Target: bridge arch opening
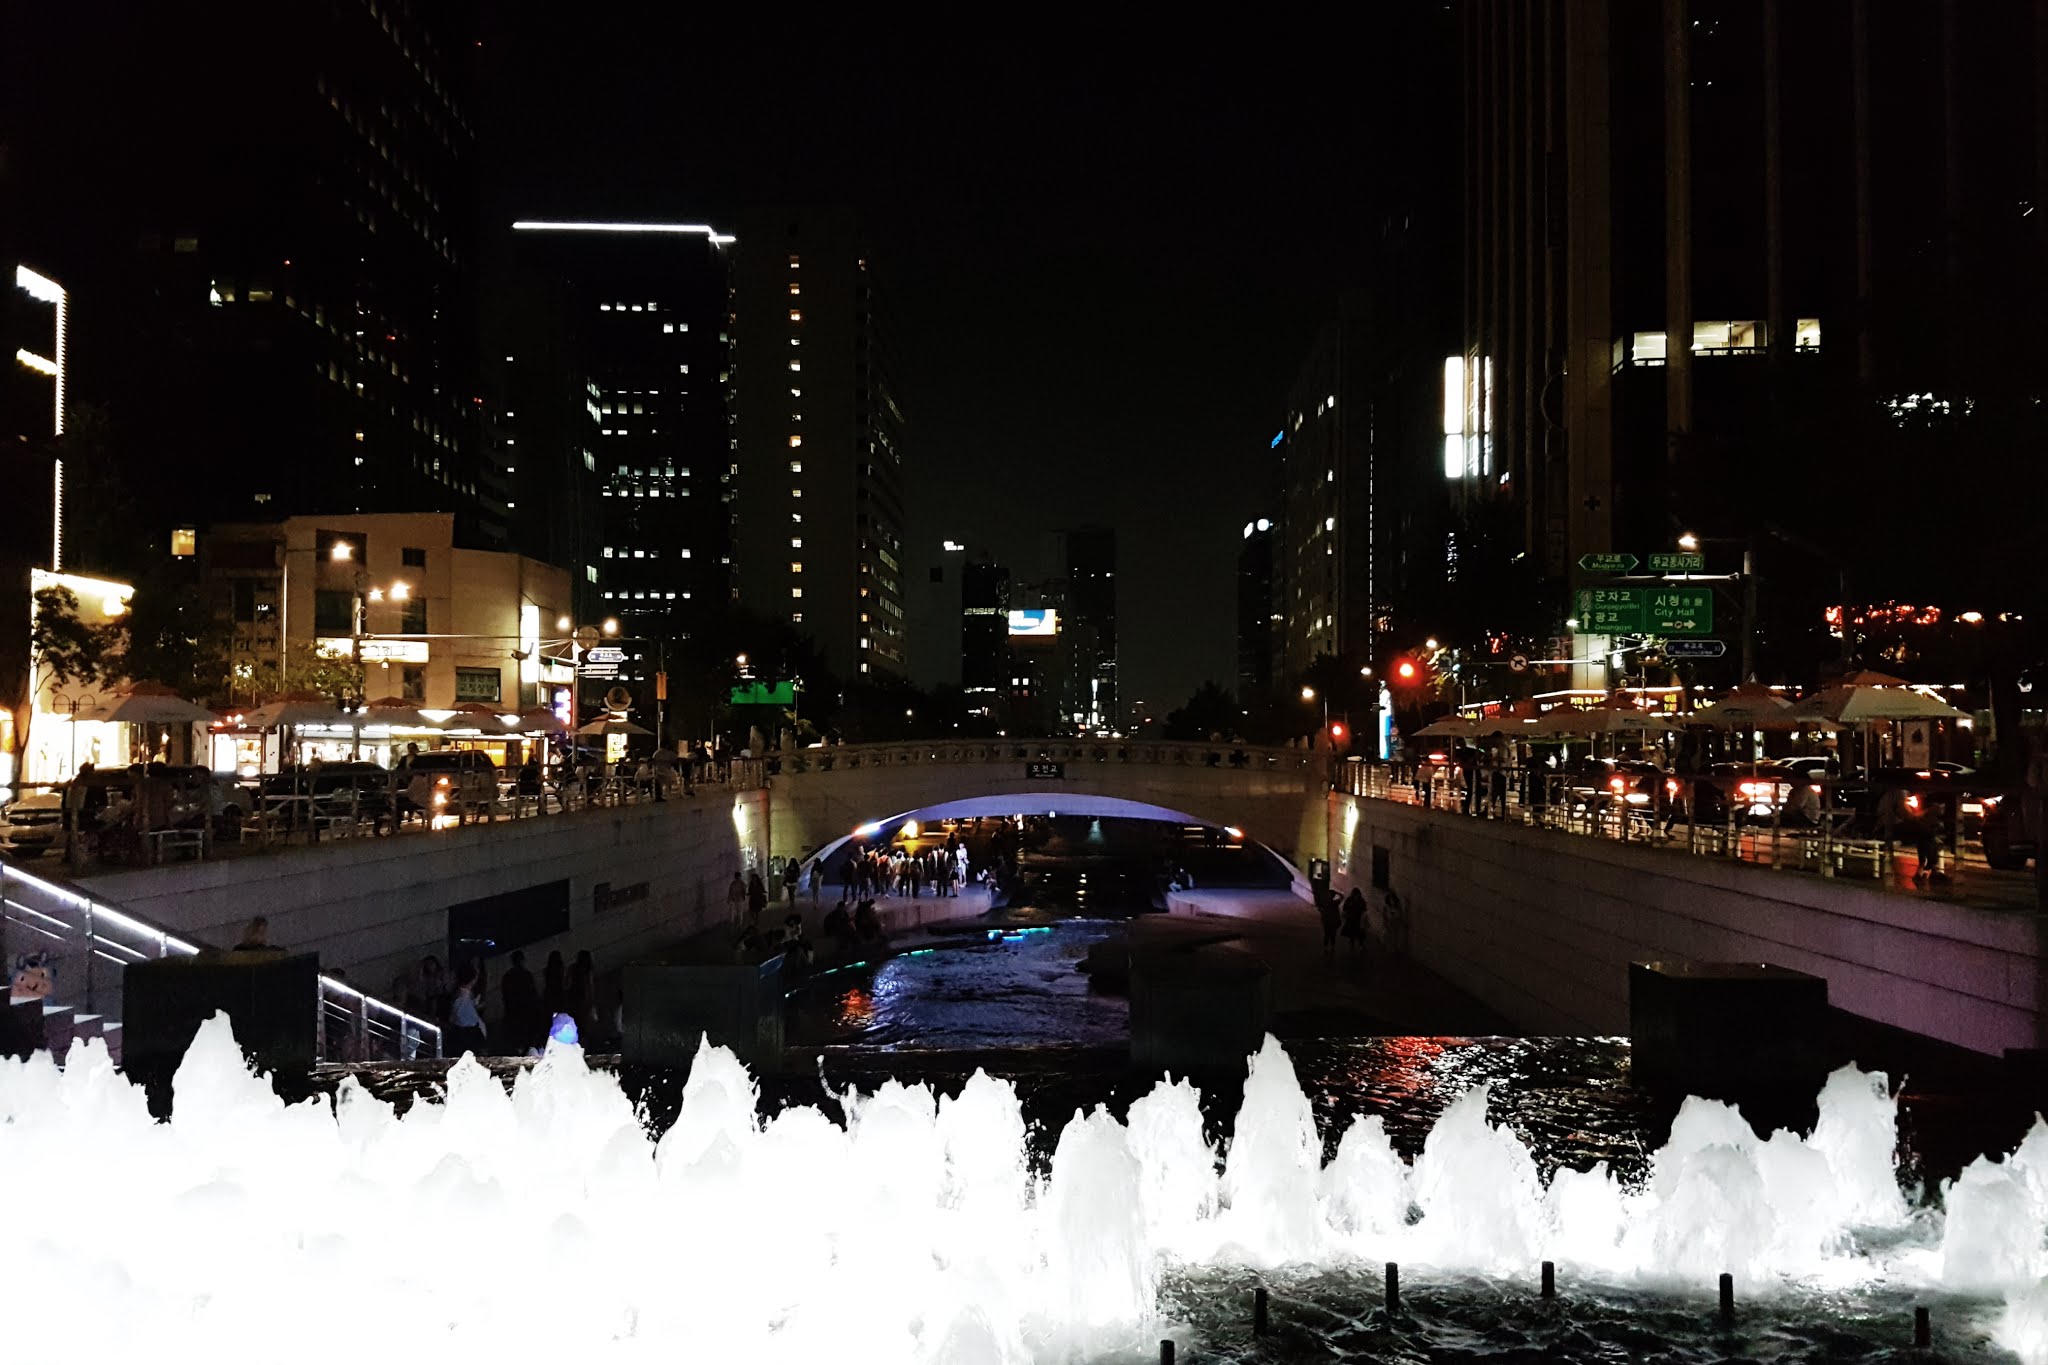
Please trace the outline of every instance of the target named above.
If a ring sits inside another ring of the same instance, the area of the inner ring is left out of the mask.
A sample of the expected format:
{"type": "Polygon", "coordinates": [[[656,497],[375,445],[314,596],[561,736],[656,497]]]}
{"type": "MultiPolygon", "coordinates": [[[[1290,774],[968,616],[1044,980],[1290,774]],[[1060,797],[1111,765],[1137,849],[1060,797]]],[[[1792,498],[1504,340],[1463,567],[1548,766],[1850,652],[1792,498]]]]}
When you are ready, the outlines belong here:
{"type": "Polygon", "coordinates": [[[827,875],[851,844],[893,839],[910,821],[923,825],[947,819],[1026,816],[1114,818],[1208,829],[1269,855],[1298,885],[1305,882],[1301,871],[1289,858],[1262,841],[1248,837],[1240,827],[1205,815],[1128,798],[1042,789],[946,798],[865,821],[806,855],[807,876],[823,871],[827,875]]]}

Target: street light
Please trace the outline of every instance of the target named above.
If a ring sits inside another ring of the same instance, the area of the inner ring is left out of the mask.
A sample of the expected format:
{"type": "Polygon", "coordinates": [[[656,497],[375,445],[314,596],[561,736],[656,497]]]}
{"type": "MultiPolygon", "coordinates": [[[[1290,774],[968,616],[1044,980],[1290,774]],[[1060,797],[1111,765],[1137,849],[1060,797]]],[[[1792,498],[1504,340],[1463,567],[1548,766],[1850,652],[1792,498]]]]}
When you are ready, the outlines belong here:
{"type": "Polygon", "coordinates": [[[615,636],[619,633],[620,627],[619,621],[615,618],[606,618],[602,624],[603,633],[608,636],[615,636]]]}
{"type": "MultiPolygon", "coordinates": [[[[16,265],[15,284],[33,299],[54,305],[54,358],[47,358],[25,349],[17,349],[16,361],[26,367],[53,379],[53,434],[60,437],[65,433],[68,332],[68,293],[57,282],[24,265],[16,265]]],[[[62,570],[63,481],[62,456],[53,461],[52,507],[53,512],[51,570],[62,570]]]]}
{"type": "Polygon", "coordinates": [[[1689,531],[1681,534],[1678,538],[1677,543],[1681,549],[1689,552],[1698,550],[1701,542],[1697,535],[1689,531]]]}

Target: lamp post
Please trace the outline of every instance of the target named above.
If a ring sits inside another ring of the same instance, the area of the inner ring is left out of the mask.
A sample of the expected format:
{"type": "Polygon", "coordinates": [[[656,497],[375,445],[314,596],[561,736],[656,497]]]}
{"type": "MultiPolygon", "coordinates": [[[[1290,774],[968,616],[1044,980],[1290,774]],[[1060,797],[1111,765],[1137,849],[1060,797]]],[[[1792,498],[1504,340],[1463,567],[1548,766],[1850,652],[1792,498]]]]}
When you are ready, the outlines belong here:
{"type": "Polygon", "coordinates": [[[52,700],[67,708],[69,719],[68,725],[70,756],[67,780],[74,780],[77,775],[76,742],[77,715],[82,708],[96,703],[96,696],[88,691],[67,695],[52,689],[52,700]]]}
{"type": "MultiPolygon", "coordinates": [[[[15,284],[35,300],[52,304],[54,308],[54,358],[47,358],[25,349],[17,349],[15,360],[27,368],[50,376],[53,381],[53,435],[60,437],[65,433],[65,420],[68,336],[68,293],[60,284],[24,265],[16,265],[15,284]]],[[[61,456],[53,461],[51,570],[62,570],[63,536],[63,471],[61,456]]]]}
{"type": "Polygon", "coordinates": [[[1756,678],[1755,655],[1755,640],[1758,609],[1758,584],[1755,570],[1754,537],[1701,537],[1689,531],[1681,534],[1677,542],[1680,548],[1687,551],[1695,551],[1705,544],[1740,545],[1742,549],[1742,563],[1740,575],[1742,586],[1742,634],[1740,642],[1740,665],[1742,682],[1753,682],[1756,678]]]}

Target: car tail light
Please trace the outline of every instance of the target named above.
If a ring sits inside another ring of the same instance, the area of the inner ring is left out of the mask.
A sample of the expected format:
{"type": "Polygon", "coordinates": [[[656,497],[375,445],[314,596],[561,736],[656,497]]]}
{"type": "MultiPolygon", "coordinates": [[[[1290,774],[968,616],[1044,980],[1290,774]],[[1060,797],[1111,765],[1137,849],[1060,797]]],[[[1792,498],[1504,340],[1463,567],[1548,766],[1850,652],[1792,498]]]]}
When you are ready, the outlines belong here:
{"type": "Polygon", "coordinates": [[[1679,789],[1679,783],[1674,779],[1668,779],[1665,785],[1668,794],[1672,795],[1676,795],[1679,789]]]}
{"type": "Polygon", "coordinates": [[[1917,795],[1908,795],[1906,799],[1906,805],[1909,810],[1916,812],[1920,810],[1921,806],[1921,798],[1917,795]]]}
{"type": "Polygon", "coordinates": [[[1610,778],[1609,785],[1612,791],[1619,793],[1625,790],[1625,780],[1619,777],[1610,778]]]}

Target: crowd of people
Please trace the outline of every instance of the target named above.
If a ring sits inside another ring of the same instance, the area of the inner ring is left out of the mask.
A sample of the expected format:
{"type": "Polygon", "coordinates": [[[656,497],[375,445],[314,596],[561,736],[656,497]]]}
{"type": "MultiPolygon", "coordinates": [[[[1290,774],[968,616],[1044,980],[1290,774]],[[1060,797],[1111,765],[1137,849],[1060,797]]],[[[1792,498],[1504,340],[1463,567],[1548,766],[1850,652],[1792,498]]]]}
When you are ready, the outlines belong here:
{"type": "Polygon", "coordinates": [[[934,897],[957,897],[960,885],[968,879],[968,855],[966,845],[957,835],[949,834],[943,845],[930,846],[913,851],[900,847],[881,849],[853,849],[838,874],[844,899],[884,898],[893,895],[919,899],[928,889],[934,897]]]}
{"type": "Polygon", "coordinates": [[[437,1024],[443,1029],[443,1054],[455,1058],[468,1051],[481,1056],[538,1056],[551,1038],[580,1043],[587,1048],[604,1045],[619,1032],[616,1009],[609,1017],[600,1010],[594,958],[586,949],[567,959],[561,950],[550,951],[537,981],[522,950],[514,950],[499,977],[493,999],[489,974],[482,959],[464,959],[451,970],[431,953],[392,982],[391,995],[410,1014],[437,1024]]]}

